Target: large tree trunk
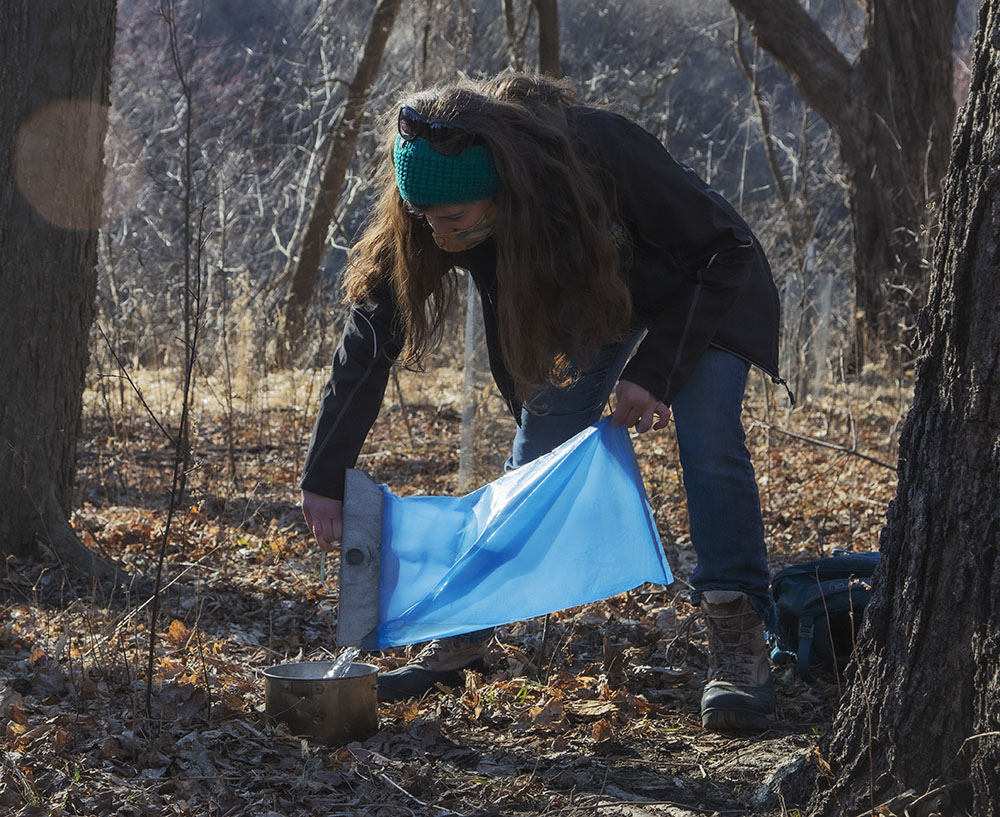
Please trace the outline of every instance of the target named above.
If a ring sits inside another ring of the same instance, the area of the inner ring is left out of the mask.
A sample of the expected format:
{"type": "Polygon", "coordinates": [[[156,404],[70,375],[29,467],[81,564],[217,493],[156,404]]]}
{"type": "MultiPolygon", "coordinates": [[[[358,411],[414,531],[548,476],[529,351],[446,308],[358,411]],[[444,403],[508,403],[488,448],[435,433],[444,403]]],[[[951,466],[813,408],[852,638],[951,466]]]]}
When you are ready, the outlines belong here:
{"type": "Polygon", "coordinates": [[[315,288],[319,268],[326,250],[327,234],[361,129],[365,108],[378,75],[383,53],[401,4],[401,0],[378,0],[355,75],[348,88],[345,104],[331,137],[320,180],[305,229],[298,244],[298,250],[288,261],[285,274],[292,280],[285,300],[282,317],[280,363],[290,363],[298,348],[303,332],[304,317],[315,288]]]}
{"type": "Polygon", "coordinates": [[[518,34],[514,0],[502,0],[502,10],[505,24],[506,36],[511,66],[515,71],[524,71],[525,55],[524,38],[518,34]]]}
{"type": "Polygon", "coordinates": [[[942,800],[933,813],[1000,816],[1000,501],[1000,275],[1000,1],[984,0],[970,95],[957,129],[942,204],[942,222],[929,301],[920,318],[921,356],[913,406],[901,438],[899,488],[880,541],[883,558],[861,643],[860,662],[837,718],[829,752],[837,784],[820,799],[826,815],[855,814],[901,795],[897,815],[908,802],[933,791],[924,801],[942,800]]]}
{"type": "Polygon", "coordinates": [[[110,568],[81,545],[68,523],[90,329],[95,310],[97,229],[100,223],[102,166],[110,70],[115,31],[116,0],[6,0],[0,7],[0,96],[5,114],[0,119],[0,264],[4,297],[0,309],[0,520],[0,553],[31,553],[41,543],[49,545],[64,562],[106,575],[110,568]]]}
{"type": "MultiPolygon", "coordinates": [[[[855,300],[862,330],[868,329],[876,341],[910,340],[917,313],[926,301],[931,241],[938,218],[939,187],[946,170],[955,109],[953,86],[952,38],[957,0],[868,0],[865,41],[852,84],[851,133],[840,137],[851,197],[856,277],[855,300]]],[[[865,348],[863,331],[858,338],[862,352],[865,348]]]]}
{"type": "Polygon", "coordinates": [[[558,0],[533,0],[538,18],[538,43],[539,73],[556,77],[561,77],[560,46],[558,12],[558,0]]]}
{"type": "Polygon", "coordinates": [[[952,87],[951,39],[957,0],[866,0],[865,40],[859,58],[851,65],[797,0],[730,0],[732,7],[751,21],[756,39],[779,62],[793,80],[805,101],[825,118],[838,138],[846,171],[854,237],[856,340],[860,359],[878,359],[886,347],[909,343],[916,314],[925,301],[927,275],[925,251],[933,234],[940,181],[946,166],[955,105],[952,87]]]}

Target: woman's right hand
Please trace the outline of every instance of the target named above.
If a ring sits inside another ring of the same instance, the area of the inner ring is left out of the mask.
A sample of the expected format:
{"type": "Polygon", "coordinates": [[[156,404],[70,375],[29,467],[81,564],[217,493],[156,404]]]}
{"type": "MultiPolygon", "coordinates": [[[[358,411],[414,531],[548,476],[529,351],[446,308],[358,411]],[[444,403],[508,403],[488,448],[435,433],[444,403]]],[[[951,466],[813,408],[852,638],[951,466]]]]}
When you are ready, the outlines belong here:
{"type": "Polygon", "coordinates": [[[333,551],[335,542],[341,540],[343,523],[343,501],[327,497],[303,490],[302,495],[302,508],[305,519],[320,548],[327,551],[333,551]]]}

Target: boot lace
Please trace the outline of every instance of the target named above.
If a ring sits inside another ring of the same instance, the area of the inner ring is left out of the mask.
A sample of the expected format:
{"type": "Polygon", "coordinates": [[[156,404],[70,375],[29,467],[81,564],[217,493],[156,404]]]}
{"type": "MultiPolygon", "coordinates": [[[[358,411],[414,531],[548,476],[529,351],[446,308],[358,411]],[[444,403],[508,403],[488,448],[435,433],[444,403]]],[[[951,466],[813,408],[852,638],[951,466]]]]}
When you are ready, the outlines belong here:
{"type": "Polygon", "coordinates": [[[435,659],[440,660],[441,656],[449,654],[448,645],[443,639],[436,639],[427,643],[409,663],[421,663],[427,660],[434,661],[435,659]]]}
{"type": "Polygon", "coordinates": [[[486,645],[482,642],[473,642],[452,637],[443,639],[436,639],[426,644],[423,648],[408,664],[434,671],[445,671],[462,668],[482,657],[486,645]]]}
{"type": "Polygon", "coordinates": [[[711,660],[711,679],[724,681],[736,684],[749,684],[752,679],[754,661],[752,643],[754,634],[750,626],[753,620],[745,611],[732,614],[706,617],[707,622],[711,660]]]}

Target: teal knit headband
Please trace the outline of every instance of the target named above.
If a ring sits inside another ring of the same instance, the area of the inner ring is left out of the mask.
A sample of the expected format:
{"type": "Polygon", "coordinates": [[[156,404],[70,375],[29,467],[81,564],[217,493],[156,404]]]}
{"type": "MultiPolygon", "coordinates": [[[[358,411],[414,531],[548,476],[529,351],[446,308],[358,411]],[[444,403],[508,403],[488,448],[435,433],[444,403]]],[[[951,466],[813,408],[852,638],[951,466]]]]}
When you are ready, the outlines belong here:
{"type": "Polygon", "coordinates": [[[436,152],[424,138],[405,140],[397,135],[393,151],[396,181],[401,197],[411,204],[429,206],[460,204],[496,196],[502,189],[503,185],[488,148],[484,145],[472,145],[457,156],[447,156],[436,152]]]}

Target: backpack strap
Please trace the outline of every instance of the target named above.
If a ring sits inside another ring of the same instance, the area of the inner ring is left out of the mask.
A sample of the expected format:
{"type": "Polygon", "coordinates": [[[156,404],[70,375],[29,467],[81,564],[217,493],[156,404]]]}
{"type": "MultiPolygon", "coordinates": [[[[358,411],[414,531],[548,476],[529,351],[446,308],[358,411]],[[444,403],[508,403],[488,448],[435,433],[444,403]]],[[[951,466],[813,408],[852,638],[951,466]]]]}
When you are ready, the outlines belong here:
{"type": "Polygon", "coordinates": [[[797,664],[800,678],[807,682],[811,682],[810,663],[810,658],[814,634],[814,617],[810,616],[800,618],[798,629],[797,664]]]}

